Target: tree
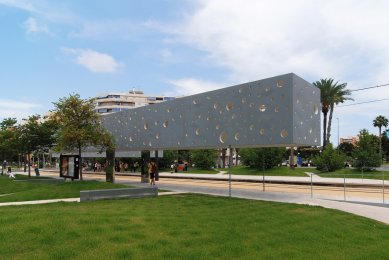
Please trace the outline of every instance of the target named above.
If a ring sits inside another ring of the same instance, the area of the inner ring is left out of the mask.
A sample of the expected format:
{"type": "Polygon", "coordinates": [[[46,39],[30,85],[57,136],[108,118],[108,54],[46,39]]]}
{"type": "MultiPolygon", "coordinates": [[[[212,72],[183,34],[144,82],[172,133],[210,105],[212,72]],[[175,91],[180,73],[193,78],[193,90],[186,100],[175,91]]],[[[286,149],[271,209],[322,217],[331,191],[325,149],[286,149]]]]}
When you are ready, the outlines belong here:
{"type": "Polygon", "coordinates": [[[353,157],[356,159],[353,166],[359,169],[370,169],[373,167],[378,167],[381,161],[379,151],[379,142],[378,138],[374,135],[369,133],[367,129],[362,129],[359,134],[359,141],[357,142],[357,146],[353,153],[353,157]]]}
{"type": "Polygon", "coordinates": [[[337,148],[340,152],[344,153],[346,156],[351,157],[354,149],[355,148],[353,144],[352,143],[348,143],[344,142],[340,144],[339,145],[337,148]]]}
{"type": "Polygon", "coordinates": [[[284,148],[245,148],[240,150],[240,158],[244,165],[254,168],[260,169],[264,168],[269,169],[279,165],[282,161],[285,150],[284,148]]]}
{"type": "Polygon", "coordinates": [[[55,108],[51,117],[57,123],[59,128],[58,132],[56,149],[62,151],[70,151],[77,150],[80,160],[80,165],[79,169],[80,173],[80,179],[83,180],[82,171],[82,159],[81,154],[84,149],[91,146],[101,147],[101,150],[108,149],[110,160],[112,160],[112,153],[114,149],[114,143],[112,138],[100,123],[100,118],[98,114],[94,112],[94,105],[92,99],[86,100],[81,99],[78,94],[72,94],[67,97],[65,97],[54,103],[55,108]]]}
{"type": "MultiPolygon", "coordinates": [[[[17,120],[14,118],[5,118],[0,124],[0,148],[1,162],[5,161],[3,160],[8,160],[14,157],[18,150],[17,133],[18,128],[17,124],[17,120]]],[[[2,172],[3,174],[3,170],[2,168],[2,172]]]]}
{"type": "Polygon", "coordinates": [[[42,122],[39,123],[38,132],[38,136],[39,140],[37,148],[37,151],[43,152],[47,152],[53,147],[57,140],[57,136],[58,126],[55,120],[53,120],[50,118],[44,118],[42,122]]]}
{"type": "Polygon", "coordinates": [[[373,126],[379,128],[379,149],[380,159],[381,157],[380,163],[382,160],[382,144],[381,129],[383,126],[387,127],[388,125],[388,120],[385,116],[379,115],[373,121],[373,126]]]}
{"type": "Polygon", "coordinates": [[[40,129],[39,123],[40,117],[39,115],[32,115],[34,116],[30,116],[26,119],[23,120],[26,122],[19,127],[19,139],[21,150],[27,157],[28,169],[28,176],[31,177],[31,158],[32,152],[36,151],[38,148],[41,142],[40,129]]]}
{"type": "Polygon", "coordinates": [[[159,162],[161,168],[169,168],[169,170],[171,165],[176,159],[177,161],[177,151],[175,150],[164,150],[163,153],[163,158],[160,159],[159,162]]]}
{"type": "Polygon", "coordinates": [[[346,89],[347,83],[338,84],[338,82],[334,83],[334,79],[328,78],[330,79],[320,79],[312,84],[320,89],[321,93],[321,99],[323,118],[323,149],[329,143],[331,132],[332,117],[334,109],[334,106],[347,100],[352,100],[352,98],[348,97],[352,93],[346,89]]]}
{"type": "Polygon", "coordinates": [[[316,168],[321,171],[333,172],[344,167],[345,165],[346,156],[342,153],[337,152],[333,147],[331,143],[328,143],[321,155],[317,156],[313,159],[313,161],[317,166],[316,168]]]}
{"type": "Polygon", "coordinates": [[[384,134],[385,135],[382,135],[381,139],[382,149],[384,156],[386,160],[387,161],[388,161],[389,153],[389,141],[388,137],[384,134]]]}
{"type": "Polygon", "coordinates": [[[218,154],[217,150],[193,150],[191,153],[192,158],[192,162],[196,165],[194,166],[204,169],[209,169],[216,164],[215,163],[215,162],[218,156],[218,154]]]}

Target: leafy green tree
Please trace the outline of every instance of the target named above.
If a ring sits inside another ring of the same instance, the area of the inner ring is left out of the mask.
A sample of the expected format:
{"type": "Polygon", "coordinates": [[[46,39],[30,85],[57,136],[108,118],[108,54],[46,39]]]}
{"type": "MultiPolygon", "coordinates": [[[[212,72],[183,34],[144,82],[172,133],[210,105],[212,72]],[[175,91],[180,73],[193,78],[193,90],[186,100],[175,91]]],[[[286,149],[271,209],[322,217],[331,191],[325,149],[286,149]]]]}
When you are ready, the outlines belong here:
{"type": "Polygon", "coordinates": [[[382,158],[382,140],[381,135],[382,137],[381,130],[383,126],[386,127],[388,126],[388,120],[385,116],[379,115],[373,121],[373,126],[379,128],[379,148],[380,158],[382,158]]]}
{"type": "Polygon", "coordinates": [[[272,168],[280,164],[282,161],[285,150],[284,148],[241,148],[240,151],[240,158],[244,165],[254,168],[261,169],[263,168],[268,169],[272,168]]]}
{"type": "MultiPolygon", "coordinates": [[[[51,117],[58,125],[59,129],[57,139],[57,150],[68,151],[72,151],[77,150],[78,154],[80,157],[80,165],[82,165],[82,159],[81,154],[84,149],[91,146],[101,147],[101,150],[107,149],[109,156],[109,167],[113,165],[112,160],[114,153],[114,143],[112,137],[103,127],[100,122],[100,118],[98,114],[94,112],[94,105],[91,99],[87,100],[81,99],[78,94],[72,94],[67,97],[62,98],[57,102],[54,103],[55,108],[51,117]]],[[[80,179],[83,180],[82,171],[82,167],[79,167],[80,171],[80,179]]]]}
{"type": "Polygon", "coordinates": [[[19,137],[19,147],[21,152],[27,156],[28,167],[29,177],[30,175],[30,164],[31,155],[36,152],[39,153],[48,152],[54,144],[56,140],[57,125],[52,120],[42,119],[40,115],[34,115],[28,117],[22,125],[18,127],[19,137]]]}
{"type": "Polygon", "coordinates": [[[171,164],[176,160],[177,160],[177,150],[164,150],[163,154],[163,158],[160,159],[159,162],[161,168],[170,168],[171,164]]]}
{"type": "Polygon", "coordinates": [[[334,109],[334,106],[347,100],[353,100],[349,97],[351,94],[350,90],[346,90],[347,83],[338,84],[338,82],[334,83],[334,79],[328,78],[330,79],[320,79],[312,84],[320,89],[321,93],[321,99],[323,118],[323,149],[329,143],[331,132],[332,117],[334,109]]]}
{"type": "Polygon", "coordinates": [[[31,177],[31,156],[34,151],[38,150],[39,146],[41,145],[40,122],[40,116],[38,115],[32,115],[34,116],[30,116],[26,119],[24,119],[25,123],[22,124],[19,128],[19,139],[21,150],[27,157],[28,169],[28,176],[31,177]]]}
{"type": "Polygon", "coordinates": [[[385,134],[384,133],[381,137],[382,149],[384,156],[386,159],[386,161],[388,161],[389,155],[389,140],[385,134]]]}
{"type": "Polygon", "coordinates": [[[37,149],[37,151],[42,152],[48,152],[54,145],[57,141],[57,138],[58,126],[55,121],[49,118],[44,118],[42,122],[39,123],[38,132],[37,134],[39,139],[37,149]]]}
{"type": "Polygon", "coordinates": [[[185,161],[189,162],[191,159],[191,152],[188,150],[177,150],[177,155],[176,159],[178,159],[178,163],[183,163],[185,161]]]}
{"type": "Polygon", "coordinates": [[[317,165],[316,168],[321,171],[332,172],[343,168],[345,165],[346,156],[342,153],[340,153],[334,149],[331,143],[328,143],[321,155],[317,156],[313,159],[313,162],[317,165]]]}
{"type": "Polygon", "coordinates": [[[354,146],[352,143],[347,143],[345,142],[338,145],[337,149],[344,154],[349,157],[351,157],[355,147],[354,146]]]}
{"type": "Polygon", "coordinates": [[[212,150],[195,150],[191,151],[192,162],[196,165],[194,166],[204,169],[209,169],[216,164],[215,163],[215,162],[218,156],[217,150],[212,150]]]}
{"type": "Polygon", "coordinates": [[[353,156],[355,159],[354,163],[354,167],[359,169],[363,168],[368,170],[372,168],[372,167],[376,167],[380,166],[380,160],[381,162],[379,151],[379,142],[378,138],[374,135],[369,133],[367,129],[362,129],[359,134],[359,141],[357,142],[357,146],[354,152],[353,151],[353,156]]]}
{"type": "MultiPolygon", "coordinates": [[[[0,150],[1,162],[12,159],[17,154],[18,148],[18,143],[17,138],[18,134],[18,129],[17,120],[14,118],[5,118],[0,124],[0,150]]],[[[2,168],[2,172],[3,174],[3,170],[2,168]]]]}

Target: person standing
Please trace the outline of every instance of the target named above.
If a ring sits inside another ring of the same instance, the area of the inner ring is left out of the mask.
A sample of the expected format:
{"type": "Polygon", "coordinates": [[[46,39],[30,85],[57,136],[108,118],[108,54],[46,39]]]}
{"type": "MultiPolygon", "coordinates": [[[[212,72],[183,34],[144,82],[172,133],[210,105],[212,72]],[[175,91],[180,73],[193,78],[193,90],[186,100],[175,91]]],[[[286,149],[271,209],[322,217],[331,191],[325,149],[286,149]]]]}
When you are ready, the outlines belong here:
{"type": "Polygon", "coordinates": [[[133,173],[134,171],[134,174],[139,166],[138,162],[136,162],[138,161],[134,162],[133,167],[133,173]]]}
{"type": "Polygon", "coordinates": [[[149,161],[148,167],[148,171],[150,178],[150,185],[155,186],[155,176],[157,168],[155,163],[156,162],[152,161],[150,163],[149,161]]]}
{"type": "Polygon", "coordinates": [[[3,175],[3,174],[6,169],[7,165],[7,161],[5,159],[2,165],[2,170],[1,174],[3,175]]]}

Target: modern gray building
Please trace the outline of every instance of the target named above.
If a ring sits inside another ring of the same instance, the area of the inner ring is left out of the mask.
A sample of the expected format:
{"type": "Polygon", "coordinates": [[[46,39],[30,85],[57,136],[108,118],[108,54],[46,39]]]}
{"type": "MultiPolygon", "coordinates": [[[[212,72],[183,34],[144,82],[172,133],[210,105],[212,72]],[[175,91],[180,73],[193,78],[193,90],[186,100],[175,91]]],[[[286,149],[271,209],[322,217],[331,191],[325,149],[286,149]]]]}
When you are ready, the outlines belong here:
{"type": "Polygon", "coordinates": [[[170,101],[107,115],[102,118],[102,123],[115,138],[117,151],[148,151],[174,149],[194,149],[254,147],[277,147],[320,146],[320,90],[295,74],[292,73],[237,85],[226,88],[177,99],[170,101]]]}

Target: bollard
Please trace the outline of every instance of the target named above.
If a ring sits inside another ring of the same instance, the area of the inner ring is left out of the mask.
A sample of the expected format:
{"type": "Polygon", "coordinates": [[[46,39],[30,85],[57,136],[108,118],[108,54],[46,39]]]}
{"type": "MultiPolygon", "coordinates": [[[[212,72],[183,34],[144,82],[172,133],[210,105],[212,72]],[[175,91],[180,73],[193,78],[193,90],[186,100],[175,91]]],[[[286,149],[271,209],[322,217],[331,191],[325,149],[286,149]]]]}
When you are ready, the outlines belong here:
{"type": "Polygon", "coordinates": [[[38,166],[36,167],[35,168],[35,172],[36,176],[40,176],[39,170],[38,166]]]}
{"type": "Polygon", "coordinates": [[[265,175],[263,170],[263,175],[262,178],[263,176],[262,182],[263,180],[263,192],[265,192],[265,175]]]}
{"type": "Polygon", "coordinates": [[[264,156],[262,153],[262,162],[263,174],[262,178],[263,176],[262,182],[263,180],[263,192],[265,192],[265,163],[264,156]]]}
{"type": "Polygon", "coordinates": [[[231,197],[231,171],[230,169],[229,176],[229,197],[231,197]]]}
{"type": "Polygon", "coordinates": [[[345,174],[344,177],[344,201],[346,201],[346,187],[345,174]]]}
{"type": "Polygon", "coordinates": [[[231,188],[232,190],[231,183],[231,168],[233,163],[232,158],[232,148],[230,144],[229,146],[229,166],[228,164],[229,172],[229,197],[231,197],[231,188]]]}
{"type": "Polygon", "coordinates": [[[311,173],[310,177],[311,175],[311,198],[313,198],[313,185],[312,178],[313,174],[311,173]]]}
{"type": "Polygon", "coordinates": [[[383,204],[385,204],[385,176],[383,171],[382,189],[383,195],[383,204]]]}

